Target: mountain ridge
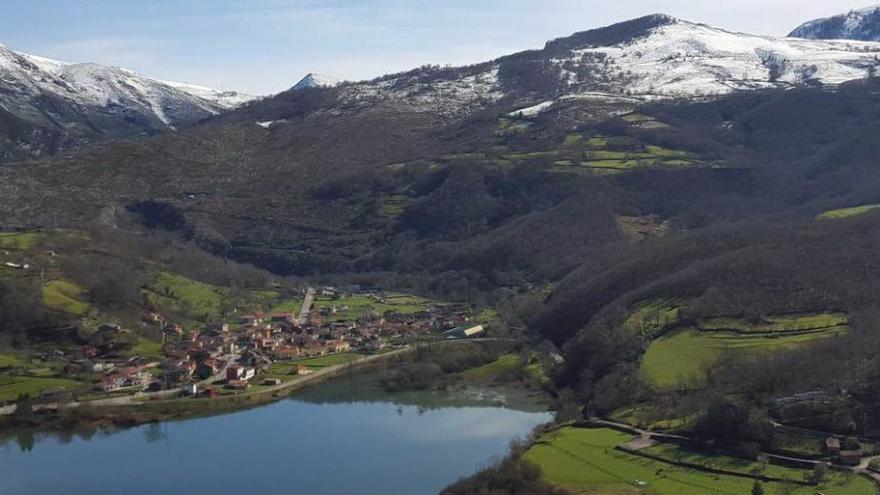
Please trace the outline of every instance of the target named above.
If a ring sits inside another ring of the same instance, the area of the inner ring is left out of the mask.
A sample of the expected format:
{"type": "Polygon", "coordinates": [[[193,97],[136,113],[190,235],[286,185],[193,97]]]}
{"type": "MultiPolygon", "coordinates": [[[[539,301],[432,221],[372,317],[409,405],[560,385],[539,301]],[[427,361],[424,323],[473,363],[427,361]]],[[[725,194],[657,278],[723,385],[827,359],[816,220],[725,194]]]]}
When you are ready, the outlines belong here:
{"type": "Polygon", "coordinates": [[[852,10],[847,13],[809,21],[799,26],[790,33],[789,37],[809,39],[846,39],[866,41],[880,41],[880,4],[874,6],[856,10],[852,10]]]}
{"type": "Polygon", "coordinates": [[[92,63],[69,63],[17,51],[0,44],[0,110],[15,117],[15,127],[5,134],[0,134],[0,158],[11,159],[35,158],[69,148],[104,140],[161,132],[191,125],[201,120],[232,109],[252,100],[251,96],[231,91],[221,91],[186,83],[163,81],[143,76],[131,70],[92,63]]]}
{"type": "Polygon", "coordinates": [[[685,98],[718,96],[740,91],[808,86],[833,86],[849,81],[871,77],[880,65],[880,44],[871,42],[810,40],[763,36],[734,32],[661,14],[654,14],[548,41],[543,48],[523,51],[473,65],[457,67],[431,65],[367,80],[320,88],[321,95],[308,94],[309,102],[304,102],[295,87],[247,110],[256,122],[281,120],[315,111],[348,112],[368,111],[377,107],[436,114],[446,118],[456,118],[490,108],[502,102],[516,102],[525,108],[568,98],[685,98]]]}

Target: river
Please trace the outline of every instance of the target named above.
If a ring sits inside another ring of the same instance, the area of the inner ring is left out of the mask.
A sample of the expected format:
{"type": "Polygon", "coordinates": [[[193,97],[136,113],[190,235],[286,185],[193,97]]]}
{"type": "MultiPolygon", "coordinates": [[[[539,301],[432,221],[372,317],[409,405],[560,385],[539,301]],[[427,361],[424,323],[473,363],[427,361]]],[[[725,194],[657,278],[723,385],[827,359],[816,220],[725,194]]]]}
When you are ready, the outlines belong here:
{"type": "Polygon", "coordinates": [[[478,389],[449,392],[383,393],[373,374],[332,381],[270,405],[224,415],[155,424],[108,432],[44,434],[27,431],[7,432],[0,442],[0,494],[90,494],[219,494],[398,495],[432,494],[505,453],[510,440],[551,419],[551,415],[529,401],[509,400],[499,391],[478,389]]]}

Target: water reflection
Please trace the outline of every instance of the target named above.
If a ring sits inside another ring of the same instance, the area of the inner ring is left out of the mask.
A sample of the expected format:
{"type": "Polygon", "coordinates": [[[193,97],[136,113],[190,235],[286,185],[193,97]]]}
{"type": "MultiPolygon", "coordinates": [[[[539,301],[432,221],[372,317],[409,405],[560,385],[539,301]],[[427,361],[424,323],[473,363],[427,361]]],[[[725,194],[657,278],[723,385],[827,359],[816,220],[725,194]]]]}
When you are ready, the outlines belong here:
{"type": "Polygon", "coordinates": [[[344,381],[319,387],[299,397],[254,409],[219,416],[148,425],[119,431],[99,432],[90,428],[50,434],[24,430],[0,433],[0,494],[64,494],[125,493],[132,495],[189,493],[238,494],[244,492],[273,494],[306,493],[313,495],[361,494],[408,495],[430,494],[505,452],[511,439],[550,419],[548,413],[519,411],[436,392],[384,396],[366,381],[344,381]]]}

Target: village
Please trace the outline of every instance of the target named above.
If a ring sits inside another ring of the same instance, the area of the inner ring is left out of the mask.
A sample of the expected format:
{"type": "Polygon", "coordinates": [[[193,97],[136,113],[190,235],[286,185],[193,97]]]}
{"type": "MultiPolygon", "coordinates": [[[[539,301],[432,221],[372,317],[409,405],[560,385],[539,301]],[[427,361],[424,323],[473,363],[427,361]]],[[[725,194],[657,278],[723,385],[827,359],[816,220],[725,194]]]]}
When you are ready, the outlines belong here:
{"type": "MultiPolygon", "coordinates": [[[[300,311],[255,312],[238,316],[231,321],[189,327],[166,320],[159,314],[148,315],[149,323],[160,327],[162,338],[160,356],[118,356],[119,343],[127,338],[131,332],[114,323],[103,324],[90,338],[90,342],[70,352],[57,351],[42,359],[65,360],[64,375],[79,378],[91,385],[91,398],[98,399],[129,395],[167,397],[185,396],[212,397],[237,393],[256,387],[276,386],[324,366],[347,363],[362,357],[402,348],[419,341],[464,338],[480,335],[484,330],[467,308],[450,304],[427,304],[418,310],[396,311],[385,293],[378,291],[343,292],[326,286],[317,293],[312,288],[307,290],[300,311]],[[351,308],[344,302],[355,297],[370,299],[387,308],[383,313],[362,308],[351,308]],[[314,304],[317,297],[323,304],[314,304]]],[[[42,401],[74,400],[73,391],[66,389],[47,389],[39,392],[42,401]]]]}

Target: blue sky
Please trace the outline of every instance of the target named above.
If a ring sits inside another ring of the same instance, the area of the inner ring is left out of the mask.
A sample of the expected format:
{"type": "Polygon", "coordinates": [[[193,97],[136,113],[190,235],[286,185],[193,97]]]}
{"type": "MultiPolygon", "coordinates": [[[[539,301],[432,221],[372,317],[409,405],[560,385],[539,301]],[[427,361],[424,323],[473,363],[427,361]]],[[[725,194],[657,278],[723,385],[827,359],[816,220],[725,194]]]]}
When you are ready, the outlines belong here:
{"type": "Polygon", "coordinates": [[[427,64],[462,64],[483,61],[520,50],[541,47],[545,40],[658,11],[733,30],[782,36],[801,22],[866,6],[865,1],[835,0],[481,0],[284,0],[4,0],[0,26],[0,43],[21,51],[72,62],[95,62],[129,68],[152,77],[189,82],[265,95],[287,89],[308,72],[317,72],[343,79],[361,79],[427,64]]]}

